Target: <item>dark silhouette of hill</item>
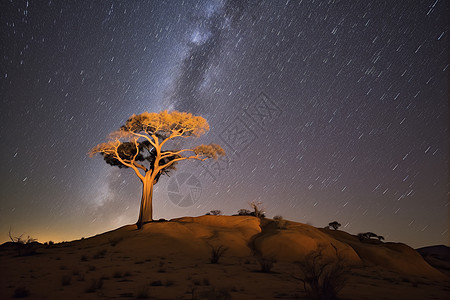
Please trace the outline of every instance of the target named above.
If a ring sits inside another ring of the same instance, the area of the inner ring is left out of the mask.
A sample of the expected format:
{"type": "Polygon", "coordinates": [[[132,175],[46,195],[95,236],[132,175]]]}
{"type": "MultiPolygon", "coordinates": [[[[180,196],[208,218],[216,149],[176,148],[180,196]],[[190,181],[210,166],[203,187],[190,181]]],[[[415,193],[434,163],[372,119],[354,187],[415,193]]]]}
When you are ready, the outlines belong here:
{"type": "Polygon", "coordinates": [[[443,273],[450,276],[450,247],[443,245],[436,245],[434,246],[429,246],[420,248],[416,250],[429,264],[443,273]]]}

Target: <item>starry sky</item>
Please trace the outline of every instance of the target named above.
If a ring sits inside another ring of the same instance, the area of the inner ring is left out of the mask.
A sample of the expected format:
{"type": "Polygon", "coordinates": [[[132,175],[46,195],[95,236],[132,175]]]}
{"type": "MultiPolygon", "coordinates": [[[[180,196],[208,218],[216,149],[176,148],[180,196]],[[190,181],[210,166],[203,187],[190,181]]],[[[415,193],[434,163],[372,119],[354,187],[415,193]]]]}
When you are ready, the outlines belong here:
{"type": "Polygon", "coordinates": [[[341,229],[354,234],[369,231],[384,236],[387,241],[402,241],[414,247],[449,243],[448,152],[448,99],[449,65],[448,33],[449,6],[444,0],[374,1],[145,1],[44,1],[8,0],[0,3],[1,49],[0,87],[1,107],[0,242],[7,241],[10,227],[13,235],[30,235],[42,242],[69,240],[91,236],[137,221],[142,186],[133,171],[106,165],[100,156],[88,157],[87,152],[125,122],[129,116],[147,111],[180,110],[203,116],[210,123],[210,133],[190,143],[219,143],[228,155],[219,161],[179,163],[177,171],[159,181],[155,187],[154,204],[155,219],[200,215],[218,208],[225,214],[233,214],[253,201],[261,201],[267,216],[281,215],[287,219],[322,227],[335,220],[342,224],[341,229]]]}

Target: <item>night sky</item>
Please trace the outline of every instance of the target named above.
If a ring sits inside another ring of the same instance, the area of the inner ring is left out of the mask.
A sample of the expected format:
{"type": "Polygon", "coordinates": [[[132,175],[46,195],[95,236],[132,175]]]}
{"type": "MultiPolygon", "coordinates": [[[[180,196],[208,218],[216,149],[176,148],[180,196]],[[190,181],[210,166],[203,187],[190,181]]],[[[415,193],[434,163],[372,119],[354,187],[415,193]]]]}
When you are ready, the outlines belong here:
{"type": "Polygon", "coordinates": [[[14,235],[30,235],[42,242],[69,240],[89,236],[137,222],[142,185],[132,170],[108,166],[99,155],[91,159],[87,154],[91,147],[107,140],[107,135],[118,128],[133,114],[175,109],[203,116],[210,123],[210,132],[193,143],[219,143],[227,153],[226,158],[216,162],[182,161],[175,173],[161,179],[156,186],[153,204],[156,219],[201,215],[215,208],[232,215],[252,201],[262,201],[268,218],[278,214],[287,219],[322,227],[335,220],[342,224],[341,229],[354,234],[369,231],[384,236],[387,241],[402,241],[414,247],[449,243],[448,152],[448,84],[449,80],[448,35],[449,6],[444,0],[408,1],[258,1],[135,1],[10,1],[1,1],[0,16],[2,57],[0,70],[1,108],[1,153],[0,242],[7,241],[9,227],[14,235]]]}

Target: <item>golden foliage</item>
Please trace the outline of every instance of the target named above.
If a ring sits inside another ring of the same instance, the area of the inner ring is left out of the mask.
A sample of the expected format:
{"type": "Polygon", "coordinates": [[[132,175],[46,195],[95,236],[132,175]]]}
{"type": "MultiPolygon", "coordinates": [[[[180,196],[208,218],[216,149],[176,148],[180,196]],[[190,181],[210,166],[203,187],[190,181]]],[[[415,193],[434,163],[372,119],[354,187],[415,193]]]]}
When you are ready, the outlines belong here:
{"type": "Polygon", "coordinates": [[[108,162],[112,156],[114,164],[121,164],[125,166],[133,168],[138,176],[142,177],[138,170],[139,168],[145,172],[153,169],[156,173],[171,168],[175,162],[187,159],[205,160],[209,158],[217,159],[220,156],[225,155],[225,151],[217,144],[201,145],[191,149],[184,149],[176,151],[166,151],[162,149],[165,143],[169,140],[179,137],[197,137],[206,133],[209,129],[209,125],[203,117],[199,116],[195,116],[190,113],[174,111],[170,112],[166,110],[158,113],[151,113],[147,112],[137,115],[132,115],[120,129],[109,134],[109,142],[99,144],[91,149],[89,153],[91,157],[97,153],[101,153],[108,162]],[[140,153],[145,142],[154,149],[154,162],[152,167],[146,168],[136,160],[142,161],[143,157],[140,153]],[[128,144],[135,144],[133,153],[124,152],[123,145],[128,144]],[[180,154],[189,152],[194,154],[183,156],[180,154]]]}
{"type": "Polygon", "coordinates": [[[110,142],[101,143],[92,148],[89,152],[89,156],[92,157],[97,153],[114,153],[117,148],[119,144],[117,141],[108,141],[110,142]]]}
{"type": "Polygon", "coordinates": [[[194,116],[190,113],[174,111],[170,112],[166,110],[159,113],[151,113],[147,112],[137,115],[132,115],[121,129],[121,131],[132,132],[144,132],[150,135],[159,135],[164,137],[175,136],[195,136],[197,137],[202,135],[209,131],[209,125],[203,117],[199,116],[194,116]]]}
{"type": "Polygon", "coordinates": [[[224,156],[225,152],[221,146],[217,144],[211,144],[207,145],[200,145],[194,148],[193,150],[195,154],[205,156],[205,157],[217,159],[219,155],[220,156],[224,156]]]}

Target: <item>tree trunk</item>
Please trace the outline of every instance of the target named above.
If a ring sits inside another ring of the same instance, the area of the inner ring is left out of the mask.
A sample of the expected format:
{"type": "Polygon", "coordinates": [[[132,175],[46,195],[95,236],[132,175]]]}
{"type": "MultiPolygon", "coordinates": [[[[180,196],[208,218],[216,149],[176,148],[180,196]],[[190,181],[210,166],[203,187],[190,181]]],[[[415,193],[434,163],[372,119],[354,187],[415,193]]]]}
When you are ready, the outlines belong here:
{"type": "Polygon", "coordinates": [[[137,223],[137,229],[141,229],[144,223],[152,221],[152,202],[153,188],[154,178],[150,174],[146,174],[143,181],[143,186],[141,202],[140,207],[139,217],[137,223]]]}

